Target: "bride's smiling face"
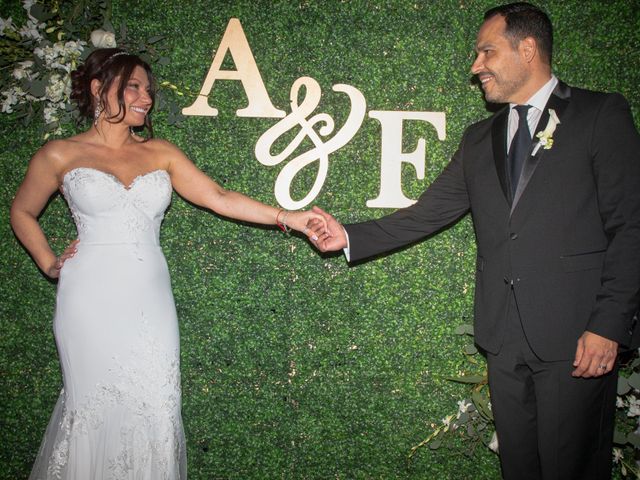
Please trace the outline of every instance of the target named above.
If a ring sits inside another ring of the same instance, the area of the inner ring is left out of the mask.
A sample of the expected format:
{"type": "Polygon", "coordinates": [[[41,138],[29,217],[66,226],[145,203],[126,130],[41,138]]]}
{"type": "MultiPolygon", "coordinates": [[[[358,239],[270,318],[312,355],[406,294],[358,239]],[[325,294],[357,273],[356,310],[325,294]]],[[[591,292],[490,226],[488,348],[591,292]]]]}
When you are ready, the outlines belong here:
{"type": "Polygon", "coordinates": [[[146,116],[150,110],[153,104],[150,81],[146,72],[142,67],[136,66],[125,85],[123,92],[124,112],[120,108],[118,100],[118,91],[120,84],[120,78],[117,77],[111,84],[106,96],[107,104],[105,109],[105,113],[100,114],[107,120],[114,123],[118,122],[122,119],[122,125],[136,127],[144,124],[146,116]]]}
{"type": "MultiPolygon", "coordinates": [[[[123,96],[126,110],[126,114],[124,122],[129,125],[136,126],[143,125],[146,116],[152,106],[153,102],[151,95],[151,88],[147,73],[142,67],[136,66],[125,87],[123,96]]],[[[114,91],[115,98],[117,106],[117,92],[114,91]]]]}

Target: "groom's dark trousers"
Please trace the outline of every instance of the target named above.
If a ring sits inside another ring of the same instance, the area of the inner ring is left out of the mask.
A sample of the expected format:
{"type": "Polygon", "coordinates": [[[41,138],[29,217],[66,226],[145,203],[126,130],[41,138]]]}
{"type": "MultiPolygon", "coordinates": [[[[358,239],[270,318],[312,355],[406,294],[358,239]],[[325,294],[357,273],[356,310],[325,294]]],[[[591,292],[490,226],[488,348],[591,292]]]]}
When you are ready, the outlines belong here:
{"type": "Polygon", "coordinates": [[[506,164],[507,107],[468,128],[450,163],[413,206],[374,221],[345,226],[349,239],[351,262],[398,248],[438,232],[470,211],[478,244],[474,311],[476,343],[487,353],[492,400],[505,479],[537,478],[571,480],[605,479],[610,477],[616,371],[596,379],[577,379],[570,376],[578,339],[586,330],[629,347],[632,318],[638,307],[640,291],[640,140],[627,103],[621,95],[597,93],[570,87],[560,82],[550,97],[533,137],[546,126],[551,108],[560,120],[550,149],[538,148],[525,162],[515,195],[511,195],[506,164]]]}

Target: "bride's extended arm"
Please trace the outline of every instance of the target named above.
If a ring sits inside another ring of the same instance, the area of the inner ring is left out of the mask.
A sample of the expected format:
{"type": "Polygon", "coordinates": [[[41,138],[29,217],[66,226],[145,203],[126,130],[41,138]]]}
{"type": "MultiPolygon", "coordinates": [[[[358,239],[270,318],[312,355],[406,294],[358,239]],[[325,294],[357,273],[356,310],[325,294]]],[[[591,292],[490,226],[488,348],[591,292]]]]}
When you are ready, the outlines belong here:
{"type": "Polygon", "coordinates": [[[57,172],[54,166],[55,162],[51,157],[51,146],[47,145],[38,151],[31,160],[25,177],[16,194],[11,206],[10,215],[11,225],[17,237],[30,254],[40,269],[48,276],[54,278],[58,277],[61,268],[65,260],[74,255],[76,242],[72,243],[59,258],[55,256],[38,222],[38,216],[44,208],[50,197],[58,188],[57,172]]]}
{"type": "Polygon", "coordinates": [[[224,216],[253,223],[266,224],[286,223],[288,227],[306,234],[310,239],[315,240],[315,233],[306,228],[307,222],[313,219],[326,223],[323,217],[311,211],[301,212],[286,212],[281,209],[264,204],[235,191],[226,190],[201,171],[178,149],[172,146],[176,151],[172,152],[169,170],[173,186],[177,193],[194,204],[208,208],[217,213],[224,216]]]}

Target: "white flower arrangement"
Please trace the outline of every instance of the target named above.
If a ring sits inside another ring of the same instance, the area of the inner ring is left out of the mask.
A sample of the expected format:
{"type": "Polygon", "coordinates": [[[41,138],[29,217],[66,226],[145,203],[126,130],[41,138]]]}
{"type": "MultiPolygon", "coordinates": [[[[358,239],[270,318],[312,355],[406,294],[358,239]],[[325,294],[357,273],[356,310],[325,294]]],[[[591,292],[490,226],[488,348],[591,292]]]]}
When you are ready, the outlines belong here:
{"type": "Polygon", "coordinates": [[[531,155],[535,155],[540,148],[547,150],[552,148],[553,144],[553,134],[560,123],[561,123],[554,109],[549,109],[549,119],[547,124],[544,130],[541,131],[535,136],[539,139],[531,155]]]}
{"type": "Polygon", "coordinates": [[[45,138],[52,134],[62,133],[60,123],[61,119],[69,114],[71,86],[70,74],[76,67],[88,43],[81,40],[66,40],[62,21],[54,22],[40,21],[33,13],[35,2],[31,0],[25,0],[22,5],[27,14],[26,24],[18,28],[11,18],[0,18],[0,35],[13,43],[15,55],[21,54],[27,57],[15,61],[9,75],[1,79],[1,113],[11,113],[18,111],[29,121],[35,113],[41,112],[45,123],[45,138]]]}
{"type": "MultiPolygon", "coordinates": [[[[109,48],[120,47],[139,56],[148,63],[169,64],[169,58],[160,55],[168,48],[158,45],[163,36],[153,36],[145,42],[129,41],[126,36],[126,26],[120,26],[120,42],[116,37],[113,27],[105,16],[107,12],[103,0],[87,0],[84,4],[84,14],[65,18],[55,2],[52,11],[46,10],[45,6],[32,0],[23,0],[22,6],[26,12],[26,21],[21,27],[11,18],[0,18],[0,37],[3,43],[1,63],[6,67],[0,70],[0,113],[14,114],[26,125],[36,118],[44,120],[43,132],[44,140],[51,136],[71,133],[65,127],[77,128],[80,123],[77,109],[70,99],[71,89],[71,73],[94,48],[109,48]]],[[[162,98],[161,104],[163,109],[168,109],[170,114],[170,124],[178,123],[182,117],[176,113],[180,110],[171,99],[162,98]]],[[[168,89],[178,95],[183,95],[174,84],[166,81],[158,83],[160,87],[168,89]]]]}

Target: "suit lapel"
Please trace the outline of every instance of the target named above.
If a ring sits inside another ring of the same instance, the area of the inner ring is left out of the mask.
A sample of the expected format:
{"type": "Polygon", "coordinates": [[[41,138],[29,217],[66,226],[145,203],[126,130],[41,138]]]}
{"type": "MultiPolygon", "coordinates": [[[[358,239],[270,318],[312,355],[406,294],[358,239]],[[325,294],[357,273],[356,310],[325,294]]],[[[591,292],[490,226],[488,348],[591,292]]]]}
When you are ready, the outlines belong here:
{"type": "MultiPolygon", "coordinates": [[[[568,105],[570,96],[570,88],[562,82],[558,82],[558,84],[551,95],[543,111],[535,131],[531,148],[532,153],[538,143],[537,134],[546,128],[549,118],[549,110],[553,109],[562,123],[563,113],[568,105]]],[[[518,185],[511,207],[512,214],[516,206],[534,173],[544,155],[545,149],[539,147],[534,155],[530,155],[524,163],[523,168],[518,185]]]]}
{"type": "Polygon", "coordinates": [[[495,116],[492,125],[492,148],[497,175],[505,198],[510,205],[511,203],[511,190],[509,176],[507,172],[507,158],[506,145],[507,123],[509,108],[507,107],[498,112],[495,116]]]}

